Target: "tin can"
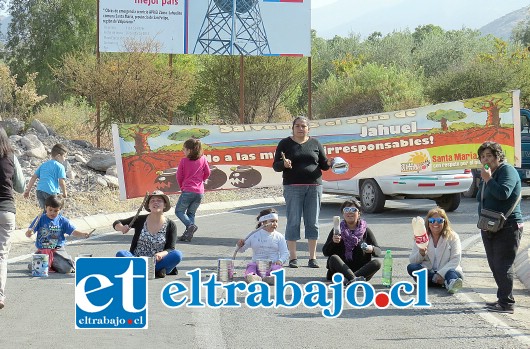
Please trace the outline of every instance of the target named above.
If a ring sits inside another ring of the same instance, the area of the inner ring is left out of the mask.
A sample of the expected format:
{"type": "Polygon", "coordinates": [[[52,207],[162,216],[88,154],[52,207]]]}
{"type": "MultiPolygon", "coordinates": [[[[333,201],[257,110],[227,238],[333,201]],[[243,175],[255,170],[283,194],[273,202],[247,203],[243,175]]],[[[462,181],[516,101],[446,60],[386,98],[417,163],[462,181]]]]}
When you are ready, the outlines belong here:
{"type": "Polygon", "coordinates": [[[234,263],[233,259],[218,259],[217,276],[218,281],[223,282],[229,282],[233,281],[234,271],[234,263]]]}
{"type": "Polygon", "coordinates": [[[32,257],[32,276],[39,277],[46,277],[48,276],[49,268],[49,256],[46,254],[33,254],[32,257]]]}
{"type": "Polygon", "coordinates": [[[272,261],[268,260],[256,260],[258,275],[262,277],[267,276],[267,272],[270,270],[272,261]]]}

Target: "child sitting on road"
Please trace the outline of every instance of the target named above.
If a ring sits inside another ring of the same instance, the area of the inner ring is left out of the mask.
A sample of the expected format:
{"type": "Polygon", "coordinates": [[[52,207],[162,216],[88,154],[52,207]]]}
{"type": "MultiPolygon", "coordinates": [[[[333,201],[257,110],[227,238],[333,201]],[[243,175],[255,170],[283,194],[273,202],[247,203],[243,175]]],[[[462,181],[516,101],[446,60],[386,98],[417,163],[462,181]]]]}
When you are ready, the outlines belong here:
{"type": "Polygon", "coordinates": [[[38,249],[36,253],[49,255],[49,264],[54,271],[65,274],[75,272],[74,263],[73,259],[68,254],[65,249],[66,241],[65,235],[72,235],[76,237],[88,238],[91,234],[78,231],[70,222],[69,220],[60,214],[60,212],[64,204],[64,200],[60,197],[55,195],[50,195],[45,201],[45,211],[35,218],[26,232],[26,236],[29,238],[36,232],[37,234],[35,244],[38,249]]]}
{"type": "Polygon", "coordinates": [[[248,248],[252,248],[253,252],[252,262],[247,265],[245,273],[245,279],[248,283],[256,281],[263,281],[270,285],[274,285],[274,276],[270,275],[272,271],[281,269],[283,264],[288,260],[289,256],[286,241],[284,236],[275,229],[278,227],[278,215],[276,209],[270,208],[261,211],[257,217],[258,223],[257,228],[262,228],[250,234],[246,239],[242,239],[237,242],[241,252],[245,252],[248,248]],[[264,272],[259,270],[257,261],[270,261],[270,267],[264,272]]]}

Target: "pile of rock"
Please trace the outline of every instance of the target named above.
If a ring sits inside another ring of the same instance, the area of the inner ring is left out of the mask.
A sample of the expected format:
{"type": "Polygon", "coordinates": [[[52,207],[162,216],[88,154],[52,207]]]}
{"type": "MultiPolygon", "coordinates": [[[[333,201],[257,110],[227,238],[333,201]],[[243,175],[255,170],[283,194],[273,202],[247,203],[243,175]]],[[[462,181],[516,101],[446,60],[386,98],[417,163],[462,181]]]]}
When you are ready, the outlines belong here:
{"type": "Polygon", "coordinates": [[[80,191],[84,192],[97,190],[102,187],[119,188],[114,152],[108,150],[94,147],[90,142],[83,140],[68,140],[56,134],[54,130],[37,120],[33,120],[29,129],[24,133],[24,123],[15,118],[6,120],[0,120],[0,124],[6,131],[12,143],[25,175],[28,180],[32,176],[39,165],[50,159],[51,148],[58,143],[65,145],[69,152],[64,163],[68,179],[68,191],[73,192],[80,191]]]}

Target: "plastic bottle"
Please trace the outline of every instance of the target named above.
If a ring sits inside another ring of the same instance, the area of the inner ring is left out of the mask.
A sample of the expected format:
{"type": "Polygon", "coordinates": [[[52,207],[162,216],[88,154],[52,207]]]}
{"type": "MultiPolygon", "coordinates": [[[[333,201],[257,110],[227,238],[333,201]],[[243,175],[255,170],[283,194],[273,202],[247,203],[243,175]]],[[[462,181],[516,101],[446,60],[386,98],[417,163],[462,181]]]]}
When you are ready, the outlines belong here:
{"type": "Polygon", "coordinates": [[[388,287],[390,287],[392,283],[392,274],[393,260],[391,252],[391,250],[387,250],[384,258],[383,267],[382,282],[383,286],[388,287]]]}
{"type": "Polygon", "coordinates": [[[429,241],[429,238],[425,227],[425,223],[423,218],[418,216],[412,219],[412,225],[415,241],[415,242],[419,248],[423,248],[427,246],[429,241]]]}
{"type": "Polygon", "coordinates": [[[340,228],[340,223],[341,217],[339,216],[334,216],[333,219],[334,224],[334,228],[333,229],[334,235],[341,235],[340,228]]]}

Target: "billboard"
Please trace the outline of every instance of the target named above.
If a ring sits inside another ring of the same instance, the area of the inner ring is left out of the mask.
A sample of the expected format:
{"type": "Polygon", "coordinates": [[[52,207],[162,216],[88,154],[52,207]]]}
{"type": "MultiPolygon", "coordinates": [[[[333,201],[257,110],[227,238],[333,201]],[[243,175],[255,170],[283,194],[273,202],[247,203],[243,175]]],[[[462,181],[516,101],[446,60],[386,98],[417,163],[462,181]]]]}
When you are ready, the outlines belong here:
{"type": "MultiPolygon", "coordinates": [[[[476,152],[480,144],[487,140],[501,143],[509,163],[520,166],[520,134],[519,91],[512,91],[464,100],[398,111],[359,116],[311,120],[309,136],[318,138],[323,145],[328,157],[340,157],[349,163],[349,171],[339,175],[326,170],[323,177],[327,181],[343,180],[354,178],[371,178],[376,176],[434,172],[457,169],[476,168],[480,164],[476,152]]],[[[158,189],[170,194],[180,191],[176,180],[177,165],[183,156],[183,142],[192,137],[200,139],[212,170],[212,174],[205,184],[205,190],[230,189],[282,185],[281,173],[274,172],[272,165],[276,147],[280,140],[291,135],[292,123],[229,125],[151,125],[129,124],[112,125],[116,161],[120,184],[120,195],[122,199],[144,196],[145,192],[158,189]]]]}
{"type": "Polygon", "coordinates": [[[99,42],[100,52],[127,52],[128,42],[155,42],[159,45],[157,53],[183,54],[255,55],[276,56],[310,56],[311,46],[311,19],[310,0],[99,0],[99,42]]]}

